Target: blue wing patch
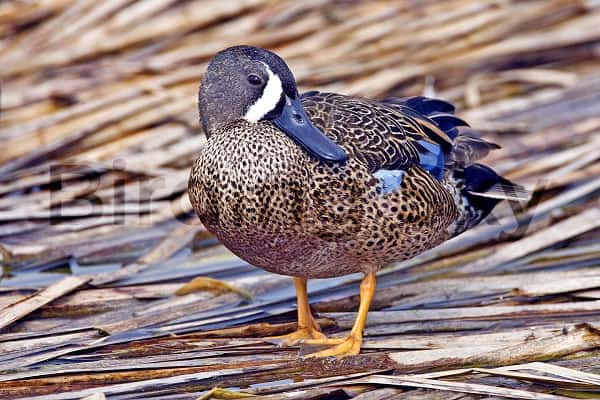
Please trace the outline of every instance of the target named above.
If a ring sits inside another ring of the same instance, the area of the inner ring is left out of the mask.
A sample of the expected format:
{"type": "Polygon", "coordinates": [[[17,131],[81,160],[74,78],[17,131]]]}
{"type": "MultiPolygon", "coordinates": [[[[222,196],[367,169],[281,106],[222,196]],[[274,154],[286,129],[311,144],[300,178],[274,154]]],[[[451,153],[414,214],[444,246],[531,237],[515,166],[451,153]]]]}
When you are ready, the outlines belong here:
{"type": "MultiPolygon", "coordinates": [[[[441,146],[427,141],[420,140],[418,141],[419,153],[419,163],[425,170],[440,182],[443,178],[445,158],[441,146]]],[[[373,174],[380,182],[380,188],[384,194],[397,190],[402,182],[405,172],[402,170],[396,170],[380,169],[373,174]]]]}
{"type": "Polygon", "coordinates": [[[419,164],[439,181],[441,181],[443,177],[444,164],[445,160],[443,151],[440,145],[429,142],[427,141],[421,140],[417,142],[419,146],[419,164]]]}
{"type": "Polygon", "coordinates": [[[384,195],[393,191],[399,188],[402,182],[405,171],[401,170],[394,170],[380,169],[373,174],[380,182],[380,186],[384,195]]]}

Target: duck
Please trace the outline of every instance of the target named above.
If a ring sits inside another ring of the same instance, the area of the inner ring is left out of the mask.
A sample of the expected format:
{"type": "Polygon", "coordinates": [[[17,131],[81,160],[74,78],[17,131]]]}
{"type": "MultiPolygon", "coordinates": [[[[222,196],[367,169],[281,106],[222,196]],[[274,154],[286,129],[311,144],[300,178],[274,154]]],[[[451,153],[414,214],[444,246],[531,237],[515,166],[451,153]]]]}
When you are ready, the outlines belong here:
{"type": "Polygon", "coordinates": [[[278,337],[286,346],[302,343],[326,347],[306,357],[345,357],[359,354],[367,315],[376,289],[376,272],[391,263],[408,260],[476,226],[502,201],[522,199],[523,189],[477,161],[499,146],[485,140],[463,120],[455,115],[455,106],[443,100],[419,96],[378,100],[321,91],[299,93],[294,76],[284,60],[272,51],[252,46],[240,45],[221,50],[211,59],[201,81],[198,99],[200,123],[207,139],[191,169],[188,187],[190,201],[201,222],[228,249],[247,262],[266,271],[293,277],[297,300],[298,323],[294,332],[278,337]],[[363,273],[356,319],[349,334],[341,338],[329,338],[321,330],[311,311],[307,291],[307,280],[342,276],[354,273],[363,273]]]}

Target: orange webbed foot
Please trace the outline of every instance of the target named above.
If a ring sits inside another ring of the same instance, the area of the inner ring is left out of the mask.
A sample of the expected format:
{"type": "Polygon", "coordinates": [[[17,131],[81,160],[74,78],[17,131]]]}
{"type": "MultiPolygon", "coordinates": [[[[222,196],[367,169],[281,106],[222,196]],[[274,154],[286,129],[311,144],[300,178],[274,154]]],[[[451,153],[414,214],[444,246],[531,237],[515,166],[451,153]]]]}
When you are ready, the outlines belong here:
{"type": "Polygon", "coordinates": [[[302,343],[306,340],[326,340],[327,338],[324,334],[317,329],[304,327],[301,327],[295,331],[286,335],[276,336],[265,338],[268,339],[277,340],[281,341],[281,344],[285,346],[293,346],[302,343]]]}
{"type": "Polygon", "coordinates": [[[351,335],[345,338],[340,338],[328,339],[323,341],[317,340],[309,340],[302,342],[309,344],[335,344],[335,346],[324,350],[309,354],[303,357],[304,359],[311,358],[318,358],[335,356],[336,358],[340,358],[357,355],[359,354],[362,342],[362,337],[351,335]]]}

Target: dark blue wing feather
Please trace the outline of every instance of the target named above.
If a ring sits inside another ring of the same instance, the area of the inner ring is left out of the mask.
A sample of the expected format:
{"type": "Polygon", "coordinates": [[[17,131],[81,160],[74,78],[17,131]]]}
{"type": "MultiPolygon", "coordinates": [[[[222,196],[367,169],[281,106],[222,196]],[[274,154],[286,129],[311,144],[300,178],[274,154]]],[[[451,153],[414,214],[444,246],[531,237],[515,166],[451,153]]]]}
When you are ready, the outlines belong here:
{"type": "Polygon", "coordinates": [[[417,96],[403,99],[387,99],[383,101],[392,105],[404,114],[414,120],[419,126],[426,137],[417,139],[416,146],[419,152],[419,163],[422,167],[439,180],[443,179],[444,169],[448,155],[452,152],[454,141],[457,137],[461,126],[469,126],[466,122],[453,114],[455,109],[453,105],[442,100],[417,96]]]}
{"type": "Polygon", "coordinates": [[[424,140],[417,141],[417,147],[419,150],[419,157],[420,155],[419,163],[422,167],[437,179],[441,181],[443,176],[445,161],[444,153],[442,149],[441,145],[432,143],[424,140]]]}

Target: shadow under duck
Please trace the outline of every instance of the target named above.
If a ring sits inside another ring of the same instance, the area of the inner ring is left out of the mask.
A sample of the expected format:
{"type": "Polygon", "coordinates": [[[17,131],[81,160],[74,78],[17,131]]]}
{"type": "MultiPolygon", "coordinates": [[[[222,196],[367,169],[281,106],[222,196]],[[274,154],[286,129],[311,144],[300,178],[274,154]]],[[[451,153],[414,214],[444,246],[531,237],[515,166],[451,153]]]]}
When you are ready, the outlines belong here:
{"type": "Polygon", "coordinates": [[[298,330],[282,338],[288,344],[300,342],[335,346],[310,356],[345,356],[359,353],[366,316],[375,290],[375,272],[391,262],[409,259],[477,225],[503,199],[519,199],[520,188],[498,175],[491,169],[475,162],[497,146],[480,138],[468,130],[466,123],[454,115],[454,107],[445,101],[423,97],[377,100],[313,91],[299,95],[293,75],[285,62],[276,54],[256,47],[236,46],[219,52],[211,61],[202,81],[199,96],[200,121],[208,139],[192,169],[189,184],[190,199],[202,223],[231,251],[248,262],[265,270],[294,277],[298,303],[298,330]],[[334,277],[356,272],[365,273],[360,289],[361,299],[357,318],[349,337],[329,339],[322,334],[308,307],[306,279],[334,277]]]}

